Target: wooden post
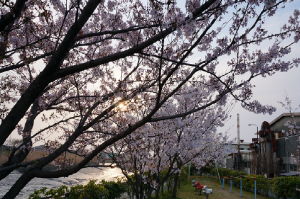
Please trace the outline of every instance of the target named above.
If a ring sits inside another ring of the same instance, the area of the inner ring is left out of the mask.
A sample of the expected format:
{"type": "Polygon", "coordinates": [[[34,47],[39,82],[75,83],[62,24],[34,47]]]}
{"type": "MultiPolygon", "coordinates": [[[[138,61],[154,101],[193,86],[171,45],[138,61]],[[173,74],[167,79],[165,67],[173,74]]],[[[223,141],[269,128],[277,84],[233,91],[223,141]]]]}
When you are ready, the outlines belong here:
{"type": "Polygon", "coordinates": [[[214,185],[216,185],[216,177],[214,177],[214,185]]]}

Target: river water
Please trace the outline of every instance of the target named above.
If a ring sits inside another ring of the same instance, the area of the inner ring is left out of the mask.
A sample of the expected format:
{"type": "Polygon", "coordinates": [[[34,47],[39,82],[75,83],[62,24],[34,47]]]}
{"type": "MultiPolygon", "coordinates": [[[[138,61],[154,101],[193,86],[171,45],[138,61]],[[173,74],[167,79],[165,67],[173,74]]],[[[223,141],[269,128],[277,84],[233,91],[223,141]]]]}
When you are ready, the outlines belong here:
{"type": "MultiPolygon", "coordinates": [[[[48,189],[53,188],[60,187],[61,185],[72,186],[79,184],[83,184],[84,185],[88,183],[92,179],[96,179],[99,181],[103,180],[110,181],[116,181],[116,177],[122,177],[123,175],[120,169],[118,168],[102,167],[104,168],[85,168],[74,174],[67,177],[55,178],[46,178],[41,179],[39,178],[35,178],[28,183],[22,190],[16,198],[19,199],[27,199],[31,193],[33,193],[35,189],[40,189],[47,186],[48,189]]],[[[7,177],[0,181],[0,198],[2,198],[9,189],[16,181],[21,175],[18,171],[14,171],[7,177]]]]}

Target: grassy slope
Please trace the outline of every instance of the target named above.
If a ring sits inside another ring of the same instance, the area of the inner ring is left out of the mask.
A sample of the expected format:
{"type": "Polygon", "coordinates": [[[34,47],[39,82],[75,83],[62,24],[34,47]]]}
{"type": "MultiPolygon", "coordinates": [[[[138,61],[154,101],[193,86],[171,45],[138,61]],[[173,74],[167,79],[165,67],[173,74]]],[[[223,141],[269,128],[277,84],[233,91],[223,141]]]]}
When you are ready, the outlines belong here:
{"type": "MultiPolygon", "coordinates": [[[[233,187],[232,192],[231,194],[230,190],[230,186],[226,184],[223,190],[222,185],[220,182],[214,182],[214,179],[202,178],[190,178],[190,182],[188,185],[187,182],[182,183],[180,189],[178,189],[178,192],[177,197],[181,199],[201,199],[201,198],[205,199],[207,197],[203,195],[199,195],[199,191],[197,192],[196,192],[194,187],[192,187],[192,185],[191,181],[193,180],[200,181],[201,185],[206,185],[208,188],[213,189],[213,194],[209,195],[209,199],[230,199],[235,199],[235,198],[239,199],[243,198],[248,199],[253,199],[255,198],[254,193],[243,190],[242,194],[242,198],[240,194],[240,189],[238,188],[233,187]]],[[[257,195],[257,199],[267,199],[268,197],[257,195]]]]}

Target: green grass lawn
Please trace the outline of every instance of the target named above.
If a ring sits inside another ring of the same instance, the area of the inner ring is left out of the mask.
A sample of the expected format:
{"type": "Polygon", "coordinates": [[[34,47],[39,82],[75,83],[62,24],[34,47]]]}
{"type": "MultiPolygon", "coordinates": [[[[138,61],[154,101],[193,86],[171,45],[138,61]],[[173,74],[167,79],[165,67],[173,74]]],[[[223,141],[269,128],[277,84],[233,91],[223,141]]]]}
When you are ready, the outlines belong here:
{"type": "MultiPolygon", "coordinates": [[[[189,181],[189,184],[186,182],[181,183],[181,187],[178,189],[177,196],[180,199],[204,199],[207,197],[203,195],[199,195],[199,191],[195,192],[195,187],[193,187],[191,181],[194,180],[199,181],[202,185],[206,185],[208,188],[213,190],[213,194],[209,195],[210,199],[224,199],[228,198],[233,199],[237,198],[239,199],[243,198],[248,199],[254,199],[255,197],[254,193],[243,190],[242,193],[242,198],[240,194],[240,189],[235,187],[232,188],[232,194],[230,191],[230,187],[227,183],[224,187],[224,189],[222,188],[222,184],[219,183],[221,182],[216,182],[214,181],[216,180],[203,177],[204,178],[196,178],[191,177],[189,181]]],[[[257,195],[257,199],[266,199],[269,197],[260,196],[262,195],[257,195]]]]}

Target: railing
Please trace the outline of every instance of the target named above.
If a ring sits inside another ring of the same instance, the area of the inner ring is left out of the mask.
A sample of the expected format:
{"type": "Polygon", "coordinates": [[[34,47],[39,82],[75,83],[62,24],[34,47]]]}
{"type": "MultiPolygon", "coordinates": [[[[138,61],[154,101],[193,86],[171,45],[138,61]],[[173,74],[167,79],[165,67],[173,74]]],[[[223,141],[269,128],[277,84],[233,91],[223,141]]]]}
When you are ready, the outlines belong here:
{"type": "MultiPolygon", "coordinates": [[[[226,177],[222,177],[223,185],[223,190],[224,188],[224,183],[225,179],[229,179],[230,185],[230,191],[232,194],[232,178],[240,179],[240,188],[241,198],[242,196],[242,177],[244,176],[240,175],[240,177],[234,177],[230,176],[230,178],[226,177]]],[[[248,177],[246,178],[250,178],[254,179],[254,187],[255,199],[256,199],[256,177],[248,177]]],[[[300,192],[300,189],[299,190],[300,192]]]]}

